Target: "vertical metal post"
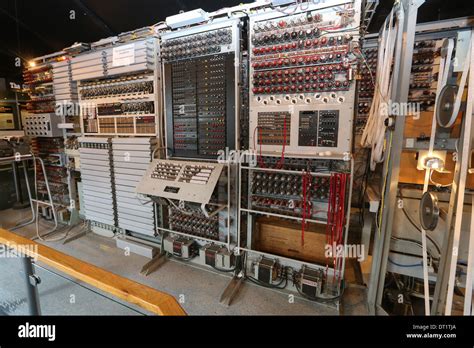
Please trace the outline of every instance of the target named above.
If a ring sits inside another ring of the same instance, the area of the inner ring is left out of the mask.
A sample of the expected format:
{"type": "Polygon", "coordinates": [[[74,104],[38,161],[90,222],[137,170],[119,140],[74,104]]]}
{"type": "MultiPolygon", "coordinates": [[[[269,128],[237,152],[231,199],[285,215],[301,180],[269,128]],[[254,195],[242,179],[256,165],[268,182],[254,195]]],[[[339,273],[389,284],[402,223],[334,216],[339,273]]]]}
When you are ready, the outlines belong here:
{"type": "MultiPolygon", "coordinates": [[[[457,195],[460,175],[460,161],[456,161],[454,171],[453,184],[450,195],[448,210],[446,221],[446,232],[443,239],[442,247],[438,269],[436,283],[431,311],[431,315],[440,315],[444,313],[449,276],[449,264],[448,260],[453,243],[453,237],[452,222],[454,217],[455,203],[457,195]]],[[[463,138],[464,134],[464,129],[462,129],[460,138],[463,138]]],[[[458,154],[458,158],[462,157],[461,150],[458,154]]]]}
{"type": "MultiPolygon", "coordinates": [[[[449,292],[450,282],[455,277],[457,258],[453,263],[453,252],[455,248],[457,249],[459,243],[460,223],[457,217],[461,218],[464,201],[466,178],[470,153],[471,142],[471,138],[474,133],[474,124],[467,115],[472,114],[472,102],[470,102],[473,82],[471,74],[469,72],[468,93],[466,111],[461,130],[461,134],[459,138],[463,140],[463,144],[459,148],[457,154],[458,159],[455,164],[453,183],[450,196],[448,213],[446,223],[446,232],[444,236],[443,247],[441,252],[436,284],[431,311],[432,315],[451,314],[451,309],[452,297],[454,286],[449,292]],[[456,225],[458,228],[458,234],[456,237],[456,225]]],[[[471,71],[473,67],[473,51],[468,57],[471,71]]],[[[472,46],[472,32],[470,38],[472,46]]],[[[465,64],[469,64],[466,60],[465,64]]]]}
{"type": "Polygon", "coordinates": [[[16,198],[17,203],[21,205],[23,202],[21,191],[20,181],[18,175],[18,169],[17,162],[15,161],[13,162],[12,163],[12,167],[15,190],[16,198]]]}
{"type": "MultiPolygon", "coordinates": [[[[374,243],[370,281],[368,288],[368,295],[367,300],[369,313],[373,315],[376,314],[377,307],[376,306],[376,298],[381,275],[381,261],[383,257],[383,247],[385,238],[385,234],[380,233],[378,213],[375,217],[377,231],[374,236],[374,243]]],[[[392,72],[393,79],[391,82],[392,86],[391,87],[392,93],[397,90],[398,84],[399,81],[395,78],[399,75],[401,48],[400,50],[401,40],[395,43],[395,51],[392,72]]],[[[403,7],[400,8],[401,4],[395,4],[393,9],[388,16],[397,15],[397,21],[403,21],[404,16],[403,11],[403,7]]],[[[388,170],[389,162],[387,159],[383,164],[382,172],[389,174],[388,170]]],[[[400,24],[397,33],[397,38],[400,38],[402,33],[403,28],[400,24]]],[[[390,25],[391,18],[387,18],[383,26],[390,25]]],[[[381,211],[382,217],[384,217],[384,211],[381,211]]],[[[383,192],[385,198],[385,192],[383,192]]]]}
{"type": "MultiPolygon", "coordinates": [[[[346,246],[348,242],[349,229],[350,221],[351,209],[352,193],[353,189],[354,167],[354,158],[355,157],[351,156],[350,163],[350,173],[349,192],[347,200],[346,224],[344,228],[344,246],[346,246]]],[[[342,274],[340,275],[342,279],[344,279],[345,273],[346,257],[342,257],[342,274]]],[[[338,305],[339,307],[339,303],[338,301],[338,305]]],[[[338,290],[341,291],[341,289],[338,290]]]]}
{"type": "MultiPolygon", "coordinates": [[[[474,76],[472,73],[472,68],[474,65],[474,51],[472,45],[472,38],[474,31],[471,32],[468,55],[467,60],[464,64],[469,64],[469,75],[467,97],[466,108],[464,120],[464,131],[462,140],[461,151],[462,156],[459,160],[460,166],[458,190],[458,194],[456,198],[456,206],[453,229],[453,234],[452,249],[448,251],[450,256],[448,260],[449,268],[449,276],[445,309],[445,315],[451,315],[454,291],[457,264],[458,260],[458,253],[461,235],[461,227],[463,215],[465,191],[471,152],[472,136],[474,125],[472,118],[474,107],[473,103],[474,87],[474,76]]],[[[465,296],[473,296],[467,292],[465,296]]],[[[460,87],[464,89],[463,82],[460,87]]],[[[465,312],[471,312],[470,309],[465,312]]],[[[469,254],[472,252],[469,249],[469,254]]],[[[468,262],[468,268],[470,267],[468,262]]]]}
{"type": "Polygon", "coordinates": [[[473,315],[474,311],[474,307],[472,306],[473,288],[474,282],[473,280],[474,272],[474,219],[472,218],[474,215],[474,195],[471,195],[471,219],[470,223],[468,256],[467,265],[467,272],[465,285],[464,308],[464,315],[473,315]]]}
{"type": "Polygon", "coordinates": [[[41,315],[39,296],[37,285],[40,283],[39,277],[35,275],[31,258],[27,256],[23,256],[22,260],[24,268],[26,285],[27,293],[27,299],[29,310],[30,315],[41,315]]]}
{"type": "Polygon", "coordinates": [[[23,129],[22,119],[21,112],[19,106],[18,93],[19,92],[15,91],[15,103],[17,114],[17,118],[18,122],[17,127],[18,125],[18,129],[23,129]]]}
{"type": "MultiPolygon", "coordinates": [[[[376,237],[377,244],[375,246],[372,271],[369,290],[368,299],[369,311],[376,314],[377,308],[381,307],[391,236],[395,210],[399,176],[401,154],[403,146],[403,140],[405,124],[405,115],[396,117],[395,128],[393,131],[390,147],[387,151],[391,152],[390,160],[384,164],[384,172],[388,172],[386,180],[387,184],[384,193],[385,201],[381,211],[382,217],[382,222],[380,236],[376,237]],[[385,171],[386,167],[391,170],[385,171]]],[[[424,0],[401,0],[401,11],[403,11],[403,22],[401,23],[402,33],[402,40],[401,45],[397,45],[397,50],[400,49],[399,60],[395,66],[399,67],[399,74],[394,74],[395,82],[395,87],[392,91],[392,103],[407,103],[410,79],[415,33],[417,14],[418,9],[424,2],[424,0]]]]}

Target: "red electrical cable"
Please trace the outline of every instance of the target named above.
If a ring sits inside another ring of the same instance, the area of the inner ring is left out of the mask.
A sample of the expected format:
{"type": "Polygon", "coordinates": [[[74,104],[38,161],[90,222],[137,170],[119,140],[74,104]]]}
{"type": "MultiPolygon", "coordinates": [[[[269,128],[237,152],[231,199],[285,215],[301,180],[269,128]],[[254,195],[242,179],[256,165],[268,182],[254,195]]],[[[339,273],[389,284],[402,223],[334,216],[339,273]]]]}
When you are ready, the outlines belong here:
{"type": "MultiPolygon", "coordinates": [[[[333,188],[334,177],[332,173],[331,175],[329,185],[328,209],[327,214],[326,238],[326,242],[332,249],[333,247],[333,241],[332,239],[334,225],[333,227],[333,214],[334,192],[334,186],[333,188]]],[[[329,260],[327,260],[326,267],[326,280],[328,276],[329,260]]],[[[331,257],[334,258],[334,249],[332,253],[331,252],[331,257]]]]}
{"type": "Polygon", "coordinates": [[[258,159],[260,167],[265,168],[267,167],[265,163],[262,158],[262,138],[261,131],[259,127],[256,128],[258,128],[259,144],[259,152],[258,159]]]}
{"type": "Polygon", "coordinates": [[[301,230],[302,228],[301,242],[303,246],[304,244],[304,235],[305,229],[306,209],[306,190],[307,180],[305,172],[303,170],[302,179],[302,189],[303,193],[302,216],[302,225],[301,230]]]}
{"type": "MultiPolygon", "coordinates": [[[[286,114],[284,117],[283,138],[283,142],[282,151],[280,159],[276,164],[275,168],[271,168],[274,169],[280,169],[283,167],[285,158],[285,154],[287,137],[287,123],[286,114]]],[[[259,154],[257,155],[257,159],[261,168],[267,168],[267,166],[262,157],[262,139],[261,130],[259,126],[256,126],[254,130],[253,137],[253,145],[256,150],[256,144],[255,142],[256,138],[255,133],[258,128],[259,150],[259,154]]]]}
{"type": "MultiPolygon", "coordinates": [[[[337,197],[336,216],[336,248],[343,245],[343,240],[345,220],[345,199],[348,174],[337,173],[335,178],[336,178],[337,197]]],[[[342,271],[343,261],[343,257],[346,257],[346,255],[342,255],[342,257],[337,257],[337,259],[334,265],[334,274],[337,278],[337,282],[340,286],[342,271]]]]}
{"type": "Polygon", "coordinates": [[[336,270],[338,259],[338,246],[336,242],[337,240],[337,236],[339,228],[338,211],[338,199],[339,195],[338,184],[338,175],[336,172],[334,175],[334,179],[332,184],[334,187],[334,195],[333,199],[334,209],[334,218],[335,224],[333,229],[332,238],[332,244],[335,248],[335,256],[333,259],[333,276],[332,281],[334,285],[334,283],[336,275],[336,270]]]}
{"type": "MultiPolygon", "coordinates": [[[[333,275],[332,279],[333,285],[336,281],[340,286],[342,272],[343,260],[344,255],[338,255],[338,247],[343,244],[344,228],[346,219],[345,214],[345,202],[348,174],[338,173],[332,173],[330,178],[328,203],[326,235],[326,243],[330,245],[332,252],[333,275]]],[[[328,278],[329,260],[327,260],[326,267],[326,279],[328,278]]]]}
{"type": "Polygon", "coordinates": [[[258,129],[259,147],[259,154],[257,155],[257,159],[259,163],[260,167],[265,168],[267,167],[265,163],[262,158],[262,138],[261,131],[259,126],[256,126],[254,130],[254,134],[253,138],[254,142],[254,148],[256,149],[255,139],[256,139],[255,135],[255,131],[258,129]]]}
{"type": "Polygon", "coordinates": [[[287,136],[287,125],[286,114],[284,117],[283,142],[281,157],[279,163],[277,164],[277,168],[279,169],[283,166],[285,157],[286,142],[287,136]]]}
{"type": "MultiPolygon", "coordinates": [[[[336,220],[335,237],[334,242],[336,245],[336,251],[342,244],[342,237],[343,233],[344,221],[344,211],[345,189],[345,179],[344,181],[345,174],[339,173],[335,173],[335,181],[334,183],[336,192],[336,216],[336,220]]],[[[335,279],[338,283],[340,278],[340,273],[343,262],[344,252],[343,255],[337,255],[334,264],[334,272],[333,283],[335,279]]]]}
{"type": "MultiPolygon", "coordinates": [[[[344,224],[344,204],[345,192],[344,188],[345,184],[344,176],[343,174],[339,176],[341,177],[340,184],[339,206],[339,225],[340,225],[339,229],[338,245],[342,245],[343,239],[342,241],[343,236],[344,224]]],[[[342,258],[337,266],[337,283],[339,283],[341,274],[342,274],[341,270],[342,270],[343,261],[342,258]]],[[[343,254],[343,257],[346,257],[348,255],[343,254]]]]}
{"type": "MultiPolygon", "coordinates": [[[[341,186],[341,174],[337,173],[336,176],[337,184],[336,182],[337,188],[337,210],[336,214],[337,224],[336,237],[335,244],[336,242],[336,247],[337,249],[340,245],[341,231],[341,195],[342,191],[341,186]]],[[[338,256],[334,265],[334,276],[333,280],[338,280],[339,278],[339,266],[341,262],[341,258],[339,257],[338,256]]],[[[341,256],[344,257],[344,255],[341,256]]]]}
{"type": "MultiPolygon", "coordinates": [[[[345,202],[346,194],[347,182],[349,175],[347,174],[340,174],[341,179],[340,184],[339,206],[340,208],[339,221],[340,228],[338,242],[339,245],[342,245],[343,243],[344,228],[346,220],[345,211],[345,202]]],[[[342,279],[342,271],[343,263],[341,258],[338,265],[337,282],[339,286],[342,279]]],[[[346,255],[343,256],[346,257],[346,255]]]]}
{"type": "MultiPolygon", "coordinates": [[[[330,245],[330,239],[329,234],[330,236],[331,220],[331,193],[332,195],[331,189],[331,185],[329,185],[328,207],[327,214],[326,236],[326,245],[330,245]]],[[[329,260],[327,260],[326,265],[326,279],[328,274],[329,260]]]]}
{"type": "Polygon", "coordinates": [[[253,148],[256,149],[256,132],[259,127],[257,125],[254,129],[253,134],[253,148]]]}
{"type": "Polygon", "coordinates": [[[341,228],[339,242],[342,243],[343,241],[343,235],[344,227],[343,229],[345,218],[345,202],[346,190],[347,174],[341,174],[341,185],[340,183],[341,188],[340,201],[341,199],[340,206],[341,211],[340,216],[340,222],[341,228]]]}

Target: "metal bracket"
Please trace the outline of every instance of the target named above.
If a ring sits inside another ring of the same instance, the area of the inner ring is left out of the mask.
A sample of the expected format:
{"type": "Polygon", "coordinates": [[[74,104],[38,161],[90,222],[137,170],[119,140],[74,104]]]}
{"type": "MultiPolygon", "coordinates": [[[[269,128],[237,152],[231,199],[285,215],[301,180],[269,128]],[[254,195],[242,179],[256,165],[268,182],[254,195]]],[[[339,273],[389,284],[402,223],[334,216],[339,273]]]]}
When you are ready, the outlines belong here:
{"type": "Polygon", "coordinates": [[[38,285],[41,283],[41,279],[34,272],[33,261],[30,257],[26,256],[21,258],[22,259],[25,276],[25,280],[27,297],[27,301],[30,315],[41,315],[40,301],[38,289],[38,285]]]}
{"type": "Polygon", "coordinates": [[[141,275],[147,276],[149,275],[158,269],[166,260],[165,253],[161,253],[159,254],[153,258],[143,266],[140,272],[141,275]]]}
{"type": "Polygon", "coordinates": [[[29,281],[31,285],[35,287],[41,283],[41,279],[38,275],[34,274],[33,275],[29,275],[29,281]]]}
{"type": "Polygon", "coordinates": [[[82,231],[64,240],[63,245],[64,245],[78,239],[84,237],[82,236],[86,236],[89,231],[88,229],[83,231],[82,231]]]}
{"type": "Polygon", "coordinates": [[[222,304],[228,307],[237,294],[243,282],[244,278],[242,273],[238,273],[240,274],[234,276],[231,280],[226,288],[222,294],[219,301],[222,304]]]}
{"type": "MultiPolygon", "coordinates": [[[[423,139],[415,138],[404,138],[405,142],[402,150],[414,151],[421,150],[428,150],[429,148],[430,138],[423,139]]],[[[441,151],[445,151],[449,150],[456,151],[456,143],[457,139],[451,138],[439,138],[434,140],[433,150],[441,151]]]]}
{"type": "Polygon", "coordinates": [[[214,216],[227,207],[226,205],[219,205],[219,206],[216,210],[211,213],[208,212],[206,208],[206,204],[202,203],[200,207],[202,212],[205,216],[207,218],[213,217],[214,216]]]}

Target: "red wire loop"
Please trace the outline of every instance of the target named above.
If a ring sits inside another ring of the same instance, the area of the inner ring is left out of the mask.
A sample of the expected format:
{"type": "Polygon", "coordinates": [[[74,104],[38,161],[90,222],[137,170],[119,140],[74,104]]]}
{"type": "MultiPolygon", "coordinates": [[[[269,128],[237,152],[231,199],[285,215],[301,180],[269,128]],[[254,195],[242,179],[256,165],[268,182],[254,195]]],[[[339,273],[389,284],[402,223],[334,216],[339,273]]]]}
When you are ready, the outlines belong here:
{"type": "MultiPolygon", "coordinates": [[[[346,188],[349,175],[344,173],[332,173],[330,179],[330,185],[327,216],[326,241],[330,246],[332,250],[332,262],[334,271],[333,276],[333,284],[335,280],[340,285],[342,271],[344,253],[342,255],[338,255],[339,250],[341,245],[343,245],[344,228],[346,220],[345,213],[346,188]]],[[[329,259],[326,265],[326,277],[327,277],[329,265],[329,259]]]]}

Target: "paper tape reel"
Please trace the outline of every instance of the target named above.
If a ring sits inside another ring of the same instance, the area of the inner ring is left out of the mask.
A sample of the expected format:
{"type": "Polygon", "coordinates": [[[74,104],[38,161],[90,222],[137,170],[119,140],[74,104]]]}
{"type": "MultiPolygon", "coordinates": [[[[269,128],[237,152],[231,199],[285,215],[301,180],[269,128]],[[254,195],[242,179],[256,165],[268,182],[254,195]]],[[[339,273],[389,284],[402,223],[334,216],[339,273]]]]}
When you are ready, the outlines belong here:
{"type": "Polygon", "coordinates": [[[449,128],[453,126],[456,119],[458,115],[455,112],[455,108],[456,96],[459,89],[457,85],[445,85],[440,92],[436,109],[436,115],[437,121],[440,126],[445,128],[449,128]]]}
{"type": "Polygon", "coordinates": [[[431,192],[425,192],[422,197],[420,203],[420,210],[419,208],[421,226],[425,230],[429,230],[431,231],[435,229],[438,223],[440,210],[439,212],[438,200],[437,196],[431,192]]]}

